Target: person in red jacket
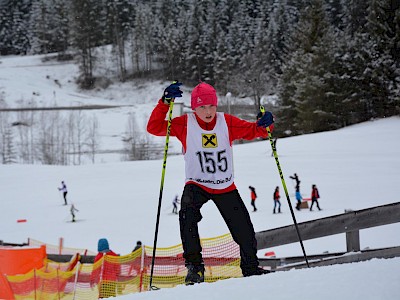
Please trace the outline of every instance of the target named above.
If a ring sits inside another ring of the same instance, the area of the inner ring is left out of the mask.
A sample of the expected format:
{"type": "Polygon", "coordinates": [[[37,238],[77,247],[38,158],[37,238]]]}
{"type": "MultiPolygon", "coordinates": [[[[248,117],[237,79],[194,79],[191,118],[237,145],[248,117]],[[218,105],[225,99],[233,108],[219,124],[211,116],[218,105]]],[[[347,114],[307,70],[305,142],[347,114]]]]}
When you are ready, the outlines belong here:
{"type": "MultiPolygon", "coordinates": [[[[99,282],[99,298],[115,297],[116,295],[117,282],[120,268],[118,262],[112,262],[104,259],[102,265],[95,269],[93,271],[91,275],[91,285],[99,282]]],[[[108,240],[104,238],[100,238],[98,242],[98,253],[94,260],[94,264],[104,257],[107,256],[120,256],[112,251],[109,246],[108,240]]]]}
{"type": "Polygon", "coordinates": [[[255,205],[255,201],[257,197],[257,195],[254,187],[250,186],[249,187],[251,194],[251,204],[253,207],[253,212],[257,211],[257,209],[255,205]]]}
{"type": "Polygon", "coordinates": [[[312,203],[311,201],[310,211],[312,211],[313,204],[315,203],[318,209],[318,210],[322,210],[321,209],[319,205],[318,200],[320,197],[319,192],[315,184],[313,184],[312,187],[311,197],[312,203]]]}
{"type": "MultiPolygon", "coordinates": [[[[170,135],[177,137],[183,146],[185,165],[185,185],[181,200],[181,207],[179,213],[180,231],[183,248],[183,255],[188,272],[185,280],[186,284],[200,283],[204,281],[204,266],[198,228],[198,223],[202,218],[200,209],[210,199],[214,202],[228,227],[234,240],[240,248],[242,275],[248,276],[265,274],[269,271],[260,268],[257,256],[257,243],[253,226],[249,214],[235,185],[233,171],[232,142],[238,139],[251,140],[258,137],[268,137],[266,127],[273,125],[273,115],[268,111],[256,122],[249,122],[228,114],[217,112],[218,99],[215,89],[209,84],[202,82],[195,87],[191,94],[191,107],[194,112],[171,119],[170,135]]],[[[163,95],[152,112],[147,125],[147,132],[157,136],[165,136],[167,131],[167,123],[166,116],[169,110],[170,101],[182,96],[179,82],[175,82],[166,88],[163,95]]]]}
{"type": "Polygon", "coordinates": [[[278,205],[278,213],[281,213],[281,205],[280,198],[279,189],[278,185],[275,189],[273,196],[274,204],[273,214],[277,213],[276,212],[276,208],[278,205]]]}

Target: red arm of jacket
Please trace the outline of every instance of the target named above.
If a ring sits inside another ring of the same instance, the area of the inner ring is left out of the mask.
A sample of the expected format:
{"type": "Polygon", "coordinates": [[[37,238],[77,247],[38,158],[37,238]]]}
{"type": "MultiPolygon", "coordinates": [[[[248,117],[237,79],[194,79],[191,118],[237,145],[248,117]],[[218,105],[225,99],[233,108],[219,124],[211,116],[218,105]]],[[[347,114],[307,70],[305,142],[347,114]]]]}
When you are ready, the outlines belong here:
{"type": "MultiPolygon", "coordinates": [[[[169,110],[169,105],[162,103],[164,102],[160,99],[156,106],[153,110],[148,121],[147,127],[147,131],[151,134],[158,136],[166,136],[168,122],[165,118],[169,110]]],[[[187,115],[177,117],[173,118],[171,122],[170,135],[177,137],[181,142],[185,149],[186,147],[186,141],[187,119],[187,115]]]]}
{"type": "MultiPolygon", "coordinates": [[[[224,114],[225,119],[228,127],[230,140],[231,144],[234,140],[241,139],[251,140],[259,137],[267,138],[268,134],[266,128],[260,127],[257,126],[256,122],[249,122],[228,114],[224,114]]],[[[165,136],[166,134],[168,121],[165,119],[169,109],[169,106],[163,103],[160,99],[150,116],[147,126],[147,131],[152,134],[158,136],[165,136]]],[[[178,138],[181,142],[184,149],[186,149],[187,116],[186,114],[172,119],[170,135],[178,138]]],[[[199,125],[203,127],[202,121],[198,119],[199,125]]],[[[271,132],[274,127],[273,123],[270,128],[271,132]]]]}
{"type": "MultiPolygon", "coordinates": [[[[262,138],[268,137],[268,133],[265,127],[258,127],[256,122],[249,122],[247,121],[225,113],[225,117],[229,131],[230,138],[231,142],[238,139],[252,140],[258,137],[264,137],[262,138]]],[[[274,127],[274,126],[273,123],[270,127],[271,133],[274,127]]]]}

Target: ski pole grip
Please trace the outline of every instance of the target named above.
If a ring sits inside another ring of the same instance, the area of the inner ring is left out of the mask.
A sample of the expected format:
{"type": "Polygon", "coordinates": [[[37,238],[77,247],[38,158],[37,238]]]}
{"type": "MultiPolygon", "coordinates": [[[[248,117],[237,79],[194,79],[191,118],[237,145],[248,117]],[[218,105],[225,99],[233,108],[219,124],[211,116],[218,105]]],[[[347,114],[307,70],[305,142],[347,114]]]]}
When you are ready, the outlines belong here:
{"type": "MultiPolygon", "coordinates": [[[[265,110],[264,106],[260,105],[260,111],[263,115],[264,114],[266,110],[265,110]]],[[[268,125],[266,128],[266,129],[268,133],[269,137],[271,134],[270,129],[268,125]]]]}

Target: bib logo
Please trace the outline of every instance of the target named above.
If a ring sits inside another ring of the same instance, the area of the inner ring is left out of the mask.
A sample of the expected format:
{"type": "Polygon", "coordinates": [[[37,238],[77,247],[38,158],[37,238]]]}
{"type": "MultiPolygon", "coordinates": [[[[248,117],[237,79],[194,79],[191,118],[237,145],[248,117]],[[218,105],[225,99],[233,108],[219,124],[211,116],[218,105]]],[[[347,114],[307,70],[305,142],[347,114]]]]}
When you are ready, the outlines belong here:
{"type": "Polygon", "coordinates": [[[216,148],[218,146],[217,137],[215,133],[211,134],[202,134],[202,142],[203,148],[216,148]]]}

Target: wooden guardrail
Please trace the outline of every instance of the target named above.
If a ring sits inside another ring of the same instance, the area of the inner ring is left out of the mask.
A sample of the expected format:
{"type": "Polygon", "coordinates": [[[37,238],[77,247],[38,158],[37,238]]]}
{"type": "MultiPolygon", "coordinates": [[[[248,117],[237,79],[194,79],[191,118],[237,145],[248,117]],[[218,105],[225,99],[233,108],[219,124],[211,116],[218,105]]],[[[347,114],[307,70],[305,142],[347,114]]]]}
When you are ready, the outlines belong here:
{"type": "MultiPolygon", "coordinates": [[[[380,249],[372,249],[360,251],[360,245],[359,230],[374,227],[400,222],[400,202],[390,204],[356,211],[348,211],[342,214],[305,222],[298,224],[302,240],[308,240],[337,234],[346,233],[347,252],[322,254],[309,256],[309,260],[315,260],[309,265],[315,265],[317,261],[330,259],[331,263],[335,257],[336,260],[348,262],[349,258],[342,258],[343,254],[350,252],[361,252],[351,258],[354,261],[359,261],[376,257],[391,257],[400,256],[400,247],[395,247],[380,249]]],[[[258,242],[258,250],[299,242],[294,224],[284,227],[276,228],[256,233],[256,238],[258,242]]],[[[285,264],[296,263],[302,264],[304,257],[288,257],[286,258],[276,258],[260,259],[260,265],[275,267],[285,264]]],[[[49,255],[47,256],[52,260],[60,262],[66,262],[70,260],[71,255],[49,255]]],[[[89,263],[93,262],[94,256],[83,256],[82,262],[89,263]]],[[[319,265],[323,264],[320,261],[319,265]]]]}
{"type": "MultiPolygon", "coordinates": [[[[396,223],[400,222],[400,202],[354,211],[347,211],[342,214],[300,223],[299,222],[298,226],[302,240],[306,240],[324,237],[337,234],[346,233],[346,238],[347,252],[355,252],[360,251],[360,241],[359,230],[369,228],[396,223]]],[[[294,225],[287,226],[259,232],[256,233],[256,238],[258,242],[258,250],[299,242],[296,230],[294,225]]],[[[351,258],[336,260],[346,262],[350,260],[357,261],[369,259],[376,257],[391,257],[400,256],[400,247],[387,248],[364,251],[351,258]]],[[[265,262],[260,265],[270,265],[271,263],[276,266],[281,264],[271,259],[265,259],[270,261],[270,263],[265,262]]],[[[316,259],[326,259],[327,254],[319,257],[313,257],[316,259]]],[[[298,261],[304,260],[304,258],[292,258],[298,261]]],[[[338,256],[336,253],[329,256],[338,256]]]]}

